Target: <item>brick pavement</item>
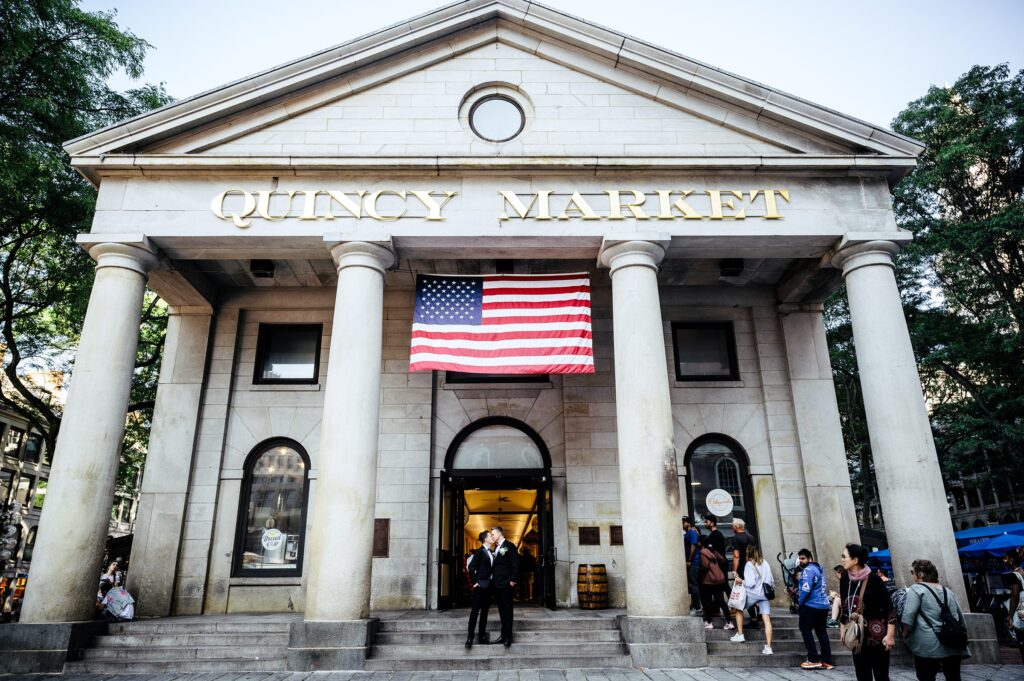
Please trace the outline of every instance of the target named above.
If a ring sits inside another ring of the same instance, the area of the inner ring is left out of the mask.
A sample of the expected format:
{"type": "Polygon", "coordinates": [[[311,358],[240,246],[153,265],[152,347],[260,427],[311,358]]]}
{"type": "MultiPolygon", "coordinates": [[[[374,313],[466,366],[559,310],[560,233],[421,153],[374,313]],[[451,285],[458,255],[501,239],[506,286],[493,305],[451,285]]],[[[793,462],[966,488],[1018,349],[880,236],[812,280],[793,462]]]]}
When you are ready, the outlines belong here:
{"type": "MultiPolygon", "coordinates": [[[[824,676],[818,681],[855,681],[853,667],[838,667],[828,672],[809,672],[798,669],[723,668],[643,670],[603,669],[540,670],[518,670],[471,672],[465,671],[365,672],[239,672],[132,674],[114,675],[79,673],[59,675],[0,675],[0,679],[16,679],[20,681],[317,681],[799,681],[824,676]]],[[[1024,680],[1024,666],[1018,665],[967,665],[962,668],[963,681],[1009,681],[1024,680]]],[[[912,667],[899,666],[891,669],[892,681],[917,681],[912,667]]]]}

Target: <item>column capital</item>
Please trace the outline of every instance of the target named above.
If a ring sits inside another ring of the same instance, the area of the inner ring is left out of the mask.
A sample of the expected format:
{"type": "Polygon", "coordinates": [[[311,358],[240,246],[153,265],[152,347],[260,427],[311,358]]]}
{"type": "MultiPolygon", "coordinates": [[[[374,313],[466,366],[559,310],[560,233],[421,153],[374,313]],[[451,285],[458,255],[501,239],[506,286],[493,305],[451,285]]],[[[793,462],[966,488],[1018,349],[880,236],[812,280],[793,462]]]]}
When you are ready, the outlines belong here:
{"type": "Polygon", "coordinates": [[[390,240],[382,241],[344,241],[330,235],[325,235],[324,240],[329,249],[338,271],[348,267],[366,267],[377,271],[382,274],[397,262],[397,256],[390,240]]]}
{"type": "Polygon", "coordinates": [[[149,239],[143,235],[104,235],[82,234],[76,240],[96,262],[96,270],[107,267],[116,267],[134,271],[145,277],[160,264],[160,257],[149,239]]]}
{"type": "Polygon", "coordinates": [[[886,240],[876,240],[847,245],[842,244],[836,252],[831,256],[831,262],[834,267],[841,269],[844,278],[853,271],[862,267],[878,265],[894,268],[894,258],[901,248],[898,243],[886,240]]]}
{"type": "Polygon", "coordinates": [[[660,238],[662,235],[653,236],[649,239],[621,240],[611,240],[606,238],[602,244],[598,259],[600,264],[609,268],[613,276],[617,270],[624,267],[635,266],[647,267],[656,271],[660,262],[666,256],[668,245],[668,239],[660,238]]]}

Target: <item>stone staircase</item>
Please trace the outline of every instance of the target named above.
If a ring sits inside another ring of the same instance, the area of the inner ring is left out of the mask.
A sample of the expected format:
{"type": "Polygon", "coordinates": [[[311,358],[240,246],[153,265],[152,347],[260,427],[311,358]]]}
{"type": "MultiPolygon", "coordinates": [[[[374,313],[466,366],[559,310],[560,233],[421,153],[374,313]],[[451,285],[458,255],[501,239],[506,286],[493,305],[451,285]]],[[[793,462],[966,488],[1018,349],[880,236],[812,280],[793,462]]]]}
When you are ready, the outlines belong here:
{"type": "Polygon", "coordinates": [[[91,647],[82,651],[81,659],[66,662],[64,672],[125,673],[264,671],[285,671],[289,623],[292,618],[271,615],[222,620],[210,617],[180,617],[111,624],[106,634],[96,638],[91,647]]]}
{"type": "MultiPolygon", "coordinates": [[[[371,654],[364,665],[368,671],[404,671],[429,669],[438,671],[465,670],[604,668],[630,668],[630,658],[615,617],[575,613],[565,617],[529,617],[523,609],[517,611],[514,626],[513,645],[507,649],[501,644],[484,645],[476,644],[470,649],[465,649],[467,619],[463,617],[427,617],[415,619],[382,619],[378,625],[371,654]]],[[[499,635],[499,623],[496,616],[487,623],[491,639],[496,640],[499,635]]]]}
{"type": "MultiPolygon", "coordinates": [[[[746,643],[733,643],[728,640],[736,632],[723,630],[724,618],[714,617],[715,630],[707,630],[708,667],[773,667],[798,667],[806,658],[806,651],[798,625],[798,617],[787,612],[778,614],[774,611],[771,617],[773,627],[773,656],[760,654],[765,642],[764,628],[744,629],[746,643]]],[[[829,630],[833,658],[836,665],[853,667],[851,653],[839,641],[838,627],[829,630]]],[[[898,636],[891,660],[892,664],[912,664],[912,659],[898,636]]]]}

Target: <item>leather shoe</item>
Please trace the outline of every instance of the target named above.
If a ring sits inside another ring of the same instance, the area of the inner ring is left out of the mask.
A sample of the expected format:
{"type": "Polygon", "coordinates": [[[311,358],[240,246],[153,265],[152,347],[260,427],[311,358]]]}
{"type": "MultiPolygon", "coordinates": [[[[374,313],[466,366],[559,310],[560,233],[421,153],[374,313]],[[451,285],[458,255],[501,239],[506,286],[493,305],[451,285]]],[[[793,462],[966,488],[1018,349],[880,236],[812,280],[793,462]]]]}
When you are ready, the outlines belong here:
{"type": "Polygon", "coordinates": [[[492,643],[490,640],[489,635],[481,635],[483,636],[479,636],[477,641],[479,644],[488,645],[492,643]]]}
{"type": "Polygon", "coordinates": [[[511,639],[505,639],[504,638],[503,643],[506,649],[510,647],[512,643],[511,639]]]}
{"type": "Polygon", "coordinates": [[[468,649],[472,647],[474,642],[472,636],[470,636],[466,641],[464,646],[468,649]]]}

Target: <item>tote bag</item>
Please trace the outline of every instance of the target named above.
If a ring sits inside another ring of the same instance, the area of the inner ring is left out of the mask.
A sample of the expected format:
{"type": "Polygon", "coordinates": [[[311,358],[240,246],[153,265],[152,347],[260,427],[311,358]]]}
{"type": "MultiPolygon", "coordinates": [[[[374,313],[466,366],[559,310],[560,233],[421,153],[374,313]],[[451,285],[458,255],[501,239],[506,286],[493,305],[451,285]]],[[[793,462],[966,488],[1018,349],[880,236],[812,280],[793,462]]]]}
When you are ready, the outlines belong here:
{"type": "MultiPolygon", "coordinates": [[[[842,631],[841,638],[842,644],[854,654],[860,653],[865,641],[866,633],[865,621],[862,614],[864,601],[863,597],[867,584],[867,580],[864,580],[858,592],[858,602],[856,610],[849,615],[848,621],[842,631]]],[[[847,600],[849,603],[849,592],[847,600]]]]}
{"type": "Polygon", "coordinates": [[[734,584],[728,602],[729,607],[735,610],[741,611],[745,609],[746,603],[746,590],[742,585],[734,584]]]}

